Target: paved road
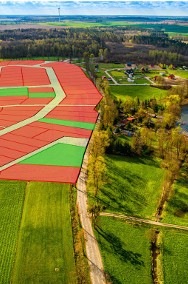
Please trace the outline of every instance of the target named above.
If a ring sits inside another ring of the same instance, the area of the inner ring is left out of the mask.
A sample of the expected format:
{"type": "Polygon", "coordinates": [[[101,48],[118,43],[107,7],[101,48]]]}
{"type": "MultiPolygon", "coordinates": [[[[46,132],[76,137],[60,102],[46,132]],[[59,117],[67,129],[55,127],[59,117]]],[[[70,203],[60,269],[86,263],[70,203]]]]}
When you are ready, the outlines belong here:
{"type": "Polygon", "coordinates": [[[59,104],[66,96],[59,82],[53,69],[49,67],[45,67],[47,73],[49,77],[51,84],[48,86],[52,86],[54,88],[56,95],[56,96],[53,100],[48,103],[50,104],[43,106],[45,107],[38,112],[38,113],[31,117],[15,124],[8,127],[2,130],[0,130],[0,136],[1,136],[12,131],[27,125],[40,119],[44,117],[50,112],[57,106],[59,105],[59,104]]]}
{"type": "Polygon", "coordinates": [[[78,177],[77,188],[77,199],[78,209],[82,226],[84,230],[85,237],[86,243],[86,249],[87,257],[89,261],[90,269],[90,274],[91,280],[93,284],[104,284],[106,283],[104,275],[104,270],[101,256],[97,241],[94,235],[92,227],[91,222],[87,209],[88,202],[87,197],[86,185],[85,181],[87,165],[88,161],[88,151],[86,151],[82,167],[79,178],[78,177]]]}
{"type": "Polygon", "coordinates": [[[158,222],[146,219],[139,218],[125,215],[121,214],[118,214],[112,213],[103,212],[99,215],[104,216],[113,217],[126,220],[140,223],[144,223],[158,226],[172,228],[174,229],[178,229],[188,231],[188,227],[184,226],[182,226],[171,224],[158,222]]]}

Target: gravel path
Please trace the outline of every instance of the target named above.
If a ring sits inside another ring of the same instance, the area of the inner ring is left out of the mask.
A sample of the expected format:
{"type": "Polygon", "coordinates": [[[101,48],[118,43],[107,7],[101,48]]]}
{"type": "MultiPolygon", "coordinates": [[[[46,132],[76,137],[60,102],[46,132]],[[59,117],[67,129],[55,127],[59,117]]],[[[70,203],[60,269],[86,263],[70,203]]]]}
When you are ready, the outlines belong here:
{"type": "Polygon", "coordinates": [[[146,219],[139,218],[125,215],[121,214],[111,213],[103,212],[99,215],[104,216],[112,217],[122,219],[129,221],[131,221],[139,223],[144,223],[158,226],[171,228],[176,229],[178,229],[188,231],[188,227],[184,226],[181,226],[173,224],[163,223],[150,220],[146,219]]]}

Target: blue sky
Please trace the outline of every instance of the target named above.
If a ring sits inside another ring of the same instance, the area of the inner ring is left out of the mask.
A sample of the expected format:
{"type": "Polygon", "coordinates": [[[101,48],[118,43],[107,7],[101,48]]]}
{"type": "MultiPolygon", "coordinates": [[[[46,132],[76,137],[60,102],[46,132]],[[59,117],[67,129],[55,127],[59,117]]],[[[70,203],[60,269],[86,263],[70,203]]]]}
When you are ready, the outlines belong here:
{"type": "Polygon", "coordinates": [[[188,1],[163,1],[165,0],[157,1],[147,0],[143,1],[129,0],[115,0],[117,1],[111,0],[79,0],[69,1],[63,0],[59,1],[55,0],[29,0],[31,1],[23,0],[16,0],[12,1],[0,0],[0,15],[42,15],[57,15],[57,9],[60,5],[62,15],[139,15],[178,16],[188,16],[188,1]]]}

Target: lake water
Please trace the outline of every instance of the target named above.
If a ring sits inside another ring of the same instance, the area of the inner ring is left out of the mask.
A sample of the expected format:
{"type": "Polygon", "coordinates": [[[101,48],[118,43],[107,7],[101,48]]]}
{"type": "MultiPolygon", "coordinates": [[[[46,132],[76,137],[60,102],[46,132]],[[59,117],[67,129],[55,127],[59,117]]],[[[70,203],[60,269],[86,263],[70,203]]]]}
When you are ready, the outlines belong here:
{"type": "Polygon", "coordinates": [[[182,107],[181,118],[182,123],[183,123],[181,126],[184,131],[188,132],[188,105],[186,105],[182,107]]]}

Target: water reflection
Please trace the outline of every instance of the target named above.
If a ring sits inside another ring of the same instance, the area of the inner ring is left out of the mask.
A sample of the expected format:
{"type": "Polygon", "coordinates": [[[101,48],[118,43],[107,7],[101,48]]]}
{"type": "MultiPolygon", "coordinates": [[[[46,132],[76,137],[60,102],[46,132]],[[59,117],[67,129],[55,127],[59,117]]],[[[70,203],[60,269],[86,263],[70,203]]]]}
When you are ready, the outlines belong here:
{"type": "Polygon", "coordinates": [[[181,118],[182,125],[181,126],[184,131],[188,132],[188,105],[186,105],[182,107],[181,118]]]}

